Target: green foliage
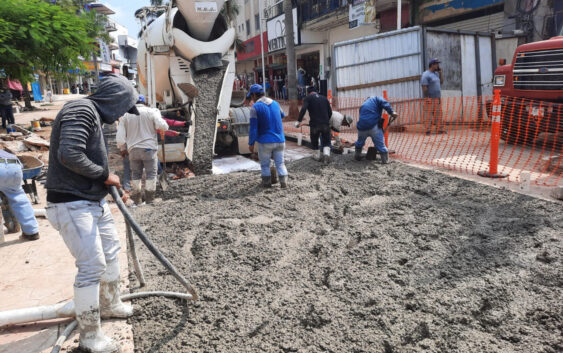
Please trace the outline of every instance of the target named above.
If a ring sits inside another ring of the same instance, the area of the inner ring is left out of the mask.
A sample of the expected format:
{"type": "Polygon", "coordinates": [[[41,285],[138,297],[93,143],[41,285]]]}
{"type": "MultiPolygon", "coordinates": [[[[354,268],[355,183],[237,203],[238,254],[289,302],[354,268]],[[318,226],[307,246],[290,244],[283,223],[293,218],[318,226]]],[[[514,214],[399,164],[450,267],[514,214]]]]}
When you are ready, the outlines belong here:
{"type": "Polygon", "coordinates": [[[25,82],[30,80],[34,70],[40,69],[47,73],[64,73],[82,66],[79,56],[86,57],[94,50],[94,43],[99,27],[96,27],[93,14],[86,14],[78,13],[76,7],[72,6],[63,7],[50,4],[41,0],[0,0],[0,67],[9,77],[25,82]]]}

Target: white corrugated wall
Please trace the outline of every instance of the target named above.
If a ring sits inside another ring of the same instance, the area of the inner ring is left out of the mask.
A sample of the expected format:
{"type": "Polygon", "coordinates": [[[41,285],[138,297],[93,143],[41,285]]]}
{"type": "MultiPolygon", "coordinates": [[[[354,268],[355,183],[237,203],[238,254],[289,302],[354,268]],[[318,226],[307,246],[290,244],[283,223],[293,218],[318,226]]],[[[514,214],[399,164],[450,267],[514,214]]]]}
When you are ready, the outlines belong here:
{"type": "MultiPolygon", "coordinates": [[[[408,29],[367,37],[362,39],[343,42],[335,44],[335,64],[337,88],[342,88],[359,85],[404,78],[420,75],[421,71],[421,32],[419,26],[408,29]]],[[[384,89],[388,90],[389,97],[402,98],[414,98],[420,96],[420,88],[419,79],[411,81],[366,88],[338,91],[338,97],[367,97],[375,95],[381,95],[384,89]]]]}
{"type": "Polygon", "coordinates": [[[434,28],[453,30],[473,31],[480,32],[490,32],[494,31],[501,30],[504,24],[504,12],[501,11],[497,13],[475,18],[447,24],[441,26],[437,26],[434,28]]]}

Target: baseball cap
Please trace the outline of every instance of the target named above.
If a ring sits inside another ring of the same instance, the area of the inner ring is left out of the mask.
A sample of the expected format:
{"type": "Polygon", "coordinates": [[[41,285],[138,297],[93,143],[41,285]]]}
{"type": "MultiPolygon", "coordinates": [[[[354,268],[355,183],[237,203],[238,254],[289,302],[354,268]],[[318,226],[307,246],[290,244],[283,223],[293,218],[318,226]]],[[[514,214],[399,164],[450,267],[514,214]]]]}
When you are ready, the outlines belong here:
{"type": "Polygon", "coordinates": [[[146,99],[145,99],[144,95],[139,95],[139,97],[137,101],[137,103],[144,103],[142,104],[146,103],[146,99]]]}
{"type": "Polygon", "coordinates": [[[432,58],[429,62],[429,66],[430,66],[436,63],[440,63],[440,61],[436,58],[432,58]]]}
{"type": "Polygon", "coordinates": [[[263,94],[264,92],[262,85],[257,84],[253,84],[250,88],[246,98],[251,98],[249,97],[253,94],[263,94]]]}

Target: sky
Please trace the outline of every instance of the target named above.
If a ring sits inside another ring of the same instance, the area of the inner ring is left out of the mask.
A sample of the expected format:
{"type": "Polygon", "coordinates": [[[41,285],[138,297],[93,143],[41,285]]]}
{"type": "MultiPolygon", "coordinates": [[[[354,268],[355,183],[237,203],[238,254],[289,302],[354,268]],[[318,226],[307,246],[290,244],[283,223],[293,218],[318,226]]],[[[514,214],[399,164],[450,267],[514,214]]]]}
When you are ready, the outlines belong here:
{"type": "Polygon", "coordinates": [[[141,7],[150,5],[150,0],[101,0],[97,3],[102,3],[115,12],[115,14],[108,17],[128,29],[128,34],[130,37],[137,38],[137,35],[140,29],[140,25],[134,15],[135,11],[141,7]]]}

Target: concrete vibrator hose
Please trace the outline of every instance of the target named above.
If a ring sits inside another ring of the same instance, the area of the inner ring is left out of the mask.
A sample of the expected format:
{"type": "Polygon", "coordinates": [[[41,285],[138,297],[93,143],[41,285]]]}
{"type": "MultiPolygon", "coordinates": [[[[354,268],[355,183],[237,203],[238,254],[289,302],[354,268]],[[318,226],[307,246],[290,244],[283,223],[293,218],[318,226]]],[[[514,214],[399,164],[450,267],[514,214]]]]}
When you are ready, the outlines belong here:
{"type": "Polygon", "coordinates": [[[111,186],[110,189],[111,194],[121,212],[125,218],[126,221],[137,234],[141,240],[149,250],[170,272],[187,290],[192,296],[191,300],[198,300],[198,295],[196,291],[186,279],[182,276],[171,262],[161,253],[147,236],[136,222],[121,199],[118,191],[115,186],[111,186]]]}

